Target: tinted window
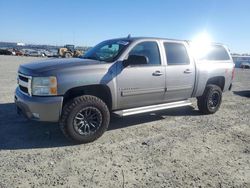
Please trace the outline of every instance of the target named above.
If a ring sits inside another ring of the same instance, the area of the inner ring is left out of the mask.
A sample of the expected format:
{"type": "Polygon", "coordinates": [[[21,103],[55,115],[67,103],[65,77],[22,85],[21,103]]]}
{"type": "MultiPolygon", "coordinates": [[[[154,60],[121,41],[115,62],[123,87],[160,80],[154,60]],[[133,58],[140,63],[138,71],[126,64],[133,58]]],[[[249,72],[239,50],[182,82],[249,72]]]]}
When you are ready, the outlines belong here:
{"type": "Polygon", "coordinates": [[[130,51],[129,55],[136,55],[145,56],[148,60],[148,64],[151,65],[159,65],[161,64],[159,51],[158,46],[156,42],[143,42],[138,44],[130,51]]]}
{"type": "Polygon", "coordinates": [[[167,57],[167,63],[170,65],[176,65],[189,64],[189,58],[187,54],[186,48],[183,44],[177,43],[164,43],[166,55],[167,57]]]}
{"type": "Polygon", "coordinates": [[[223,46],[216,45],[212,45],[210,49],[209,48],[209,52],[205,55],[206,56],[201,59],[205,60],[229,60],[230,58],[227,52],[223,46]]]}

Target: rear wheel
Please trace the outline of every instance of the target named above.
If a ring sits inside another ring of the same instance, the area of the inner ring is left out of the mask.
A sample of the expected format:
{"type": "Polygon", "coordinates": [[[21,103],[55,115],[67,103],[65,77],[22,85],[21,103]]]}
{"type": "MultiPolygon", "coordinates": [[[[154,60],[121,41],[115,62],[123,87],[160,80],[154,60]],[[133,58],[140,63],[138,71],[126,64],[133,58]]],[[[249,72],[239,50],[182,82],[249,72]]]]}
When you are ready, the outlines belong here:
{"type": "Polygon", "coordinates": [[[86,143],[94,141],[98,138],[105,132],[108,127],[110,119],[110,115],[109,110],[106,104],[100,99],[94,96],[84,95],[86,96],[81,96],[74,99],[66,104],[63,110],[61,119],[60,124],[61,129],[65,135],[67,137],[73,141],[79,143],[86,143]]]}
{"type": "Polygon", "coordinates": [[[210,84],[208,84],[202,96],[197,98],[197,104],[200,111],[205,114],[212,114],[216,112],[219,108],[221,104],[222,98],[222,91],[220,87],[216,85],[210,84]]]}

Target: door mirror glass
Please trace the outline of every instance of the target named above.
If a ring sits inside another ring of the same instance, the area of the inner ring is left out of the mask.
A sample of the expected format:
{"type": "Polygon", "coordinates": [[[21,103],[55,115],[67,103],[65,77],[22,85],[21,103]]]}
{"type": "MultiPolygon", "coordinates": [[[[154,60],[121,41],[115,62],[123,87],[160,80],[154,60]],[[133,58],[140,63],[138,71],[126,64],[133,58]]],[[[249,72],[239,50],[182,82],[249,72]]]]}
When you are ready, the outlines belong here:
{"type": "Polygon", "coordinates": [[[123,62],[124,67],[126,67],[130,65],[141,65],[148,64],[148,58],[144,56],[136,55],[129,55],[128,59],[123,62]]]}

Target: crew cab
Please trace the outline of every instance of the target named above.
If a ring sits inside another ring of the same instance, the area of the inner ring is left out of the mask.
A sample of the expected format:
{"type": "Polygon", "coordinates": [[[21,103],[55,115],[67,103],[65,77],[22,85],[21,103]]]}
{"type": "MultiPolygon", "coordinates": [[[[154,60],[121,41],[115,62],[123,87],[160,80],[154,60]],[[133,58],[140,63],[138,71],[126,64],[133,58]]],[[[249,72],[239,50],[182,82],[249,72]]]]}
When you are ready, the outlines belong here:
{"type": "Polygon", "coordinates": [[[18,86],[15,92],[15,102],[19,111],[31,120],[54,122],[59,122],[61,129],[66,136],[77,143],[85,143],[93,141],[100,137],[107,129],[109,125],[111,113],[121,116],[125,116],[154,111],[191,105],[189,98],[197,98],[198,107],[202,114],[214,114],[219,108],[222,101],[222,93],[231,89],[234,73],[234,64],[227,47],[221,44],[214,43],[204,44],[199,44],[189,41],[158,38],[129,37],[125,38],[113,39],[102,42],[91,49],[83,56],[79,58],[61,59],[52,59],[20,65],[18,72],[18,86]]]}

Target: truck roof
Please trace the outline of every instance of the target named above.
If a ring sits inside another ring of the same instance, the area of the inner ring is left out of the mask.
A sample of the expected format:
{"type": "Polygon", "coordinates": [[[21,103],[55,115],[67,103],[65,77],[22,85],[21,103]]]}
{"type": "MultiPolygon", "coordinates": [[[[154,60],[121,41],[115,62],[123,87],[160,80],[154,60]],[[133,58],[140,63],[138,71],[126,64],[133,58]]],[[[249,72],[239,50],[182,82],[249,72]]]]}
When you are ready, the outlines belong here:
{"type": "MultiPolygon", "coordinates": [[[[146,39],[151,40],[163,40],[176,41],[185,42],[189,43],[193,41],[192,40],[188,40],[174,39],[167,38],[153,37],[125,37],[123,38],[119,38],[109,39],[112,40],[127,40],[131,41],[142,40],[146,39]]],[[[211,44],[216,45],[223,45],[222,43],[212,42],[211,43],[211,44]]]]}
{"type": "Polygon", "coordinates": [[[126,37],[122,38],[116,38],[112,40],[128,40],[132,41],[139,40],[147,39],[158,40],[166,40],[181,41],[185,41],[187,40],[173,39],[166,38],[154,37],[126,37]]]}

